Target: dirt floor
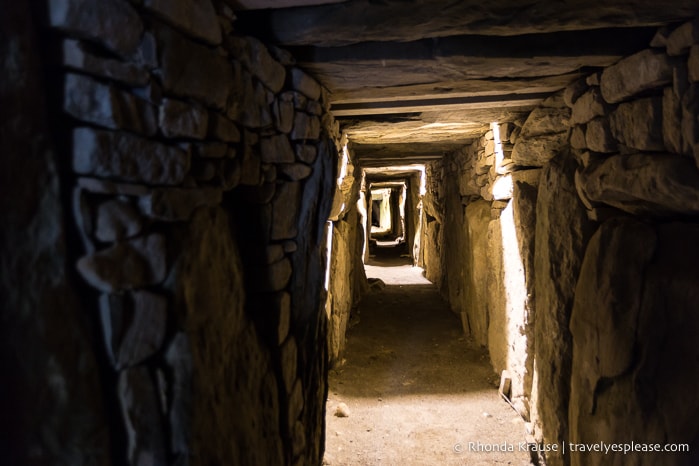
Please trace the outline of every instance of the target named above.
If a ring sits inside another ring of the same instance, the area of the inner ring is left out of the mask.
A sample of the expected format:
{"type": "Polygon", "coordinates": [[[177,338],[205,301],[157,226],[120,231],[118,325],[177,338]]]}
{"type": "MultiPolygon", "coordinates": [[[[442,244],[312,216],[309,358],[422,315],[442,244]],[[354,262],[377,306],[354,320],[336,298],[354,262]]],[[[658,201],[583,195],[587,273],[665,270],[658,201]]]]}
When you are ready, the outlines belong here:
{"type": "Polygon", "coordinates": [[[422,269],[407,266],[407,259],[391,259],[380,254],[367,267],[367,276],[381,278],[387,285],[364,299],[349,331],[344,363],[329,374],[330,391],[327,406],[326,452],[324,464],[336,466],[357,465],[510,465],[529,466],[529,453],[521,449],[525,434],[524,422],[497,393],[498,378],[489,365],[487,352],[464,337],[459,320],[448,308],[434,287],[421,276],[422,269]]]}

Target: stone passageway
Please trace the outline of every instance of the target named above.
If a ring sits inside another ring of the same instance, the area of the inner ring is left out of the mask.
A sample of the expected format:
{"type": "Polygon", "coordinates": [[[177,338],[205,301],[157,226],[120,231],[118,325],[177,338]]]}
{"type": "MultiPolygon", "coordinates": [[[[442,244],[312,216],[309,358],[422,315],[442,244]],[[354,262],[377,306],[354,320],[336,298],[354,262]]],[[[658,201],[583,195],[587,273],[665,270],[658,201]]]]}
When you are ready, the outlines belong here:
{"type": "Polygon", "coordinates": [[[497,377],[490,366],[487,352],[464,337],[459,320],[449,309],[435,287],[422,277],[420,268],[409,266],[406,260],[383,256],[368,262],[368,277],[380,278],[388,284],[366,297],[350,324],[344,363],[329,373],[325,464],[334,466],[363,465],[482,465],[505,464],[520,466],[530,464],[528,453],[470,452],[469,441],[490,445],[507,443],[515,446],[524,441],[524,422],[497,394],[497,377]]]}

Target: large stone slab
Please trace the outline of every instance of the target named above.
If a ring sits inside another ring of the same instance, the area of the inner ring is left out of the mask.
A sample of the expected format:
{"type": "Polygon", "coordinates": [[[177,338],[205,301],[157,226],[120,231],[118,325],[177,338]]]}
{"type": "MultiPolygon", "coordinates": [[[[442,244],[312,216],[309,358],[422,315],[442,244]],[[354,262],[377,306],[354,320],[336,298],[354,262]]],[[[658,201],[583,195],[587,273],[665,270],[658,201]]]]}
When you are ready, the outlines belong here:
{"type": "Polygon", "coordinates": [[[157,130],[155,109],[153,105],[129,93],[121,91],[111,85],[101,83],[83,75],[69,73],[65,75],[63,108],[65,112],[80,120],[112,129],[123,129],[151,136],[155,134],[157,130]]]}
{"type": "Polygon", "coordinates": [[[583,124],[599,116],[603,116],[607,113],[608,107],[603,98],[599,88],[593,87],[581,95],[573,104],[571,116],[571,123],[576,124],[583,124]]]}
{"type": "Polygon", "coordinates": [[[692,160],[672,154],[637,153],[639,154],[611,156],[600,163],[593,163],[583,171],[581,179],[584,192],[588,200],[607,204],[629,213],[641,215],[673,216],[678,214],[695,215],[699,212],[699,172],[692,160]]]}
{"type": "Polygon", "coordinates": [[[278,185],[272,205],[273,213],[273,219],[271,240],[292,239],[298,234],[298,211],[300,206],[301,190],[301,182],[282,182],[278,185]]]}
{"type": "Polygon", "coordinates": [[[192,353],[188,338],[185,333],[181,332],[175,335],[166,350],[164,356],[168,369],[168,380],[170,388],[170,402],[168,408],[168,419],[170,423],[170,447],[174,453],[183,454],[188,454],[191,440],[192,420],[192,414],[191,410],[193,393],[193,380],[192,376],[193,368],[192,353]]]}
{"type": "Polygon", "coordinates": [[[290,78],[291,86],[307,97],[313,100],[319,100],[321,93],[321,87],[316,80],[311,77],[299,68],[292,68],[290,71],[290,78]]]}
{"type": "Polygon", "coordinates": [[[85,127],[73,129],[73,147],[72,168],[76,173],[160,185],[172,185],[181,183],[189,169],[190,161],[190,154],[182,149],[141,138],[127,133],[98,130],[85,127]]]}
{"type": "MultiPolygon", "coordinates": [[[[560,444],[569,439],[567,418],[572,356],[572,347],[569,325],[578,274],[591,228],[587,218],[587,214],[576,193],[573,177],[578,164],[568,155],[554,159],[545,166],[540,180],[536,213],[534,272],[536,305],[535,335],[536,343],[535,350],[537,383],[532,389],[536,393],[538,418],[532,419],[543,442],[560,444]]],[[[546,464],[560,466],[568,464],[560,452],[548,452],[545,456],[546,464]]]]}
{"type": "Polygon", "coordinates": [[[663,103],[661,97],[651,97],[620,104],[610,116],[610,125],[612,133],[615,139],[625,146],[639,150],[656,151],[665,149],[662,130],[663,124],[663,103]]]}
{"type": "Polygon", "coordinates": [[[226,107],[228,98],[233,80],[232,68],[225,58],[212,49],[189,40],[168,27],[162,26],[155,31],[159,46],[159,57],[161,65],[161,76],[163,87],[166,91],[178,96],[194,98],[216,109],[222,109],[226,107]]]}
{"type": "Polygon", "coordinates": [[[672,87],[665,87],[663,94],[662,109],[663,113],[662,130],[663,140],[667,151],[678,154],[682,154],[682,133],[681,129],[682,113],[682,107],[679,99],[675,94],[672,87]]]}
{"type": "MultiPolygon", "coordinates": [[[[595,152],[606,153],[616,152],[618,148],[618,145],[612,133],[612,129],[609,118],[603,117],[592,119],[587,125],[585,133],[585,148],[595,152]]],[[[634,129],[630,128],[627,132],[631,133],[630,138],[634,137],[635,133],[633,133],[634,129]]]]}
{"type": "Polygon", "coordinates": [[[142,5],[159,17],[191,36],[202,40],[214,45],[221,44],[222,36],[219,21],[211,0],[145,0],[142,5]]]}
{"type": "Polygon", "coordinates": [[[159,283],[166,277],[166,248],[164,236],[157,234],[152,234],[144,237],[140,237],[124,242],[117,243],[110,247],[85,256],[78,260],[77,269],[85,280],[96,289],[106,292],[113,292],[126,289],[138,288],[159,283]]]}
{"type": "Polygon", "coordinates": [[[269,137],[264,137],[260,139],[260,150],[262,163],[291,163],[295,161],[295,156],[288,137],[284,133],[269,137]]]}
{"type": "Polygon", "coordinates": [[[624,59],[604,70],[601,77],[601,94],[608,103],[618,103],[643,91],[666,85],[672,81],[672,70],[673,62],[664,52],[653,49],[647,49],[624,59]]]}
{"type": "Polygon", "coordinates": [[[116,0],[50,0],[48,6],[49,24],[53,27],[63,30],[75,35],[86,37],[103,45],[118,54],[126,57],[137,49],[143,30],[143,24],[137,11],[127,2],[116,0]]]}

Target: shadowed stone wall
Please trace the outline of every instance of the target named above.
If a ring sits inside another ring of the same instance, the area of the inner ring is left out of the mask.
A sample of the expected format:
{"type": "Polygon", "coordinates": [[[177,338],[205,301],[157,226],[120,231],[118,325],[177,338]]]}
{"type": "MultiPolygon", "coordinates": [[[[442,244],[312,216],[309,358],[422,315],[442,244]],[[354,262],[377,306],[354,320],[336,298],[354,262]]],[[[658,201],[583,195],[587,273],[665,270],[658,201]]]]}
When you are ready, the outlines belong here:
{"type": "MultiPolygon", "coordinates": [[[[30,12],[17,13],[4,56],[19,67],[4,91],[15,96],[12,105],[15,140],[9,161],[36,160],[25,174],[41,196],[22,200],[23,211],[9,212],[13,233],[2,242],[11,252],[3,256],[3,288],[21,281],[32,287],[14,293],[6,331],[16,333],[2,341],[11,355],[32,344],[28,357],[7,360],[14,391],[2,400],[15,405],[18,430],[10,450],[17,463],[86,464],[319,464],[322,456],[327,354],[324,279],[325,222],[329,217],[337,168],[336,125],[326,111],[325,91],[284,52],[233,32],[234,13],[220,1],[191,2],[63,0],[37,5],[33,20],[46,26],[43,44],[34,39],[30,12]],[[31,386],[43,387],[43,419],[27,404],[31,386]],[[43,69],[37,59],[41,54],[51,59],[43,69]],[[50,142],[49,126],[57,142],[55,153],[50,142]],[[8,272],[26,270],[26,279],[8,272]],[[50,81],[42,82],[43,71],[50,71],[50,81]]],[[[27,189],[8,181],[9,199],[16,199],[27,189]]]]}

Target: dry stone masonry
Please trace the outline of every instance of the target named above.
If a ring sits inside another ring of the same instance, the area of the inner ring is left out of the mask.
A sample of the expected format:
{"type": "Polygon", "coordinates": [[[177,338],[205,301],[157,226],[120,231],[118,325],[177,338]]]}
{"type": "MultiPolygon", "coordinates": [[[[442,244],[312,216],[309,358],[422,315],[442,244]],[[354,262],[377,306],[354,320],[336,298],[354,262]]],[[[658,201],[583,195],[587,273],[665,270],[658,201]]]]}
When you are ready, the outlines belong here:
{"type": "Polygon", "coordinates": [[[321,223],[327,218],[333,191],[321,180],[335,177],[338,131],[327,111],[322,88],[284,52],[233,32],[233,12],[222,1],[48,1],[49,21],[59,44],[60,103],[73,188],[73,219],[81,237],[83,254],[75,261],[78,273],[94,293],[87,307],[93,308],[109,368],[103,390],[118,401],[120,423],[107,427],[126,443],[114,443],[111,456],[132,464],[318,464],[325,388],[324,316],[321,290],[314,296],[299,298],[306,291],[299,284],[323,276],[323,263],[301,265],[311,250],[319,250],[324,238],[310,235],[304,216],[321,223]]]}

